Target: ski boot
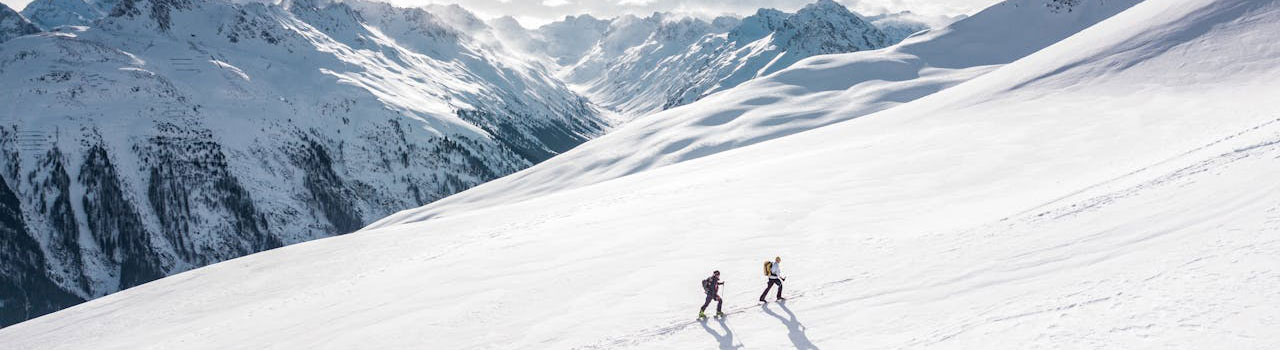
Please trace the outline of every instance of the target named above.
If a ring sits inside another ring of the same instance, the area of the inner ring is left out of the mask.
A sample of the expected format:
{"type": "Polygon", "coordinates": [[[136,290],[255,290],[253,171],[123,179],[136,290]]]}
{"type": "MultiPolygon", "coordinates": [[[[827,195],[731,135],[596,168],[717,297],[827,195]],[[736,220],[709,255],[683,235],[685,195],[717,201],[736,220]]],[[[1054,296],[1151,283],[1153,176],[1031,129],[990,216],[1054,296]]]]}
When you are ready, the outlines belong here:
{"type": "Polygon", "coordinates": [[[705,314],[705,312],[699,312],[698,319],[700,320],[704,320],[708,317],[705,314]]]}
{"type": "Polygon", "coordinates": [[[726,315],[722,312],[717,312],[715,316],[717,318],[724,318],[725,316],[726,315]]]}

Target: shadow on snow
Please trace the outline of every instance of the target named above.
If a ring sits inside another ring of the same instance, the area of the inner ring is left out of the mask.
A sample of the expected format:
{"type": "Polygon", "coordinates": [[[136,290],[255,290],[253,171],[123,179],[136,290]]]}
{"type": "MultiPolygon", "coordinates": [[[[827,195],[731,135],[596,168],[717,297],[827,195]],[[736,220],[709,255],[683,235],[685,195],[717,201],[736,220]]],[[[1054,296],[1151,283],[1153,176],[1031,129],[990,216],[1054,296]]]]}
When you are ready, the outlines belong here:
{"type": "Polygon", "coordinates": [[[699,322],[705,331],[714,337],[719,344],[719,349],[724,350],[731,350],[744,347],[740,344],[734,345],[734,335],[732,330],[727,325],[724,318],[715,318],[716,321],[724,331],[723,335],[718,332],[708,325],[708,320],[702,320],[699,322]]]}
{"type": "Polygon", "coordinates": [[[786,305],[784,300],[776,304],[788,315],[785,317],[773,311],[768,304],[762,304],[761,308],[765,313],[778,319],[788,328],[788,337],[796,349],[805,350],[818,350],[818,347],[811,342],[805,333],[806,327],[803,326],[792,311],[786,305]]]}

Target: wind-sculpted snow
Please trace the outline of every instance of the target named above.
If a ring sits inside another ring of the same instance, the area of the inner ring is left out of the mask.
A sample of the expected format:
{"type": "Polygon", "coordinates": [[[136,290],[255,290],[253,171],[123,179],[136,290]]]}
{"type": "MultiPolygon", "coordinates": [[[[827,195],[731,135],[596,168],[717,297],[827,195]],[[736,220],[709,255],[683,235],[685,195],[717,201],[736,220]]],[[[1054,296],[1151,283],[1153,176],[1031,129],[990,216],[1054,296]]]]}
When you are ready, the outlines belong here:
{"type": "Polygon", "coordinates": [[[402,9],[379,3],[298,0],[279,5],[203,0],[122,0],[109,16],[85,26],[62,26],[49,33],[16,38],[0,45],[0,81],[15,83],[0,87],[0,133],[6,134],[0,166],[6,187],[18,200],[20,226],[11,226],[0,277],[0,317],[5,325],[185,270],[293,243],[350,232],[394,211],[421,205],[538,163],[601,133],[609,124],[590,103],[567,88],[542,67],[455,26],[467,18],[452,8],[447,21],[423,9],[402,9]]]}
{"type": "Polygon", "coordinates": [[[543,196],[557,191],[581,187],[674,164],[853,119],[918,99],[967,81],[1051,45],[1136,4],[1136,0],[1083,3],[1073,12],[1057,12],[1043,6],[1047,0],[1010,0],[943,28],[931,30],[887,49],[811,57],[771,75],[751,80],[736,88],[705,97],[707,102],[684,106],[640,118],[553,160],[545,165],[485,184],[489,191],[464,193],[445,199],[442,204],[391,216],[374,225],[413,221],[437,216],[452,210],[465,210],[543,196]],[[1010,27],[1034,27],[1038,30],[1006,33],[1010,27]]]}
{"type": "MultiPolygon", "coordinates": [[[[18,349],[151,348],[554,348],[558,349],[841,348],[906,348],[935,349],[1091,347],[1271,349],[1280,339],[1273,326],[1280,309],[1280,239],[1280,107],[1273,103],[1280,50],[1271,44],[1280,32],[1280,2],[1245,0],[1146,0],[1028,55],[937,93],[862,117],[606,181],[483,206],[451,199],[417,211],[435,217],[277,249],[172,276],[1,330],[0,342],[18,349]],[[696,283],[714,270],[721,271],[728,319],[693,321],[704,295],[696,283]],[[774,256],[782,256],[788,302],[755,303],[763,284],[759,262],[774,256]]],[[[777,95],[739,96],[738,112],[688,120],[706,127],[735,124],[777,95]]],[[[552,160],[509,178],[535,186],[557,179],[528,177],[543,171],[571,180],[584,172],[552,160]]],[[[823,56],[797,65],[841,75],[840,57],[823,56]]],[[[502,198],[507,188],[482,185],[455,199],[502,198]]],[[[859,108],[834,99],[809,101],[833,113],[859,108]]],[[[574,159],[601,168],[611,167],[610,154],[574,159]]],[[[643,120],[621,127],[659,133],[643,120]]],[[[716,102],[712,97],[675,110],[695,110],[716,102]]],[[[808,95],[839,95],[827,85],[808,95]]],[[[756,91],[752,82],[727,92],[756,91]]],[[[967,37],[957,28],[949,38],[967,37]]]]}

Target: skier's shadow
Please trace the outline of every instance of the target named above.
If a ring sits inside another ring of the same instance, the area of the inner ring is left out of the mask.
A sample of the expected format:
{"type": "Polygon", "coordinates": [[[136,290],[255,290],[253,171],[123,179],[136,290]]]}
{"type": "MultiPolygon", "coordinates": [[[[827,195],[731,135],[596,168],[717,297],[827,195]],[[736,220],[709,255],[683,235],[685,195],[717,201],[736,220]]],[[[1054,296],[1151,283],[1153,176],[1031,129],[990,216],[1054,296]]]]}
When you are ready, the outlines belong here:
{"type": "Polygon", "coordinates": [[[741,345],[734,345],[734,336],[732,331],[725,322],[724,318],[716,318],[717,322],[724,331],[723,336],[718,332],[709,326],[707,320],[702,320],[699,322],[706,332],[713,336],[718,341],[720,350],[731,350],[744,347],[741,345]]]}
{"type": "Polygon", "coordinates": [[[764,312],[778,319],[788,327],[788,336],[796,349],[805,350],[818,350],[819,348],[810,341],[805,333],[806,328],[798,320],[793,312],[786,306],[785,301],[781,301],[776,304],[787,314],[786,318],[770,309],[768,304],[762,304],[762,308],[764,312]]]}

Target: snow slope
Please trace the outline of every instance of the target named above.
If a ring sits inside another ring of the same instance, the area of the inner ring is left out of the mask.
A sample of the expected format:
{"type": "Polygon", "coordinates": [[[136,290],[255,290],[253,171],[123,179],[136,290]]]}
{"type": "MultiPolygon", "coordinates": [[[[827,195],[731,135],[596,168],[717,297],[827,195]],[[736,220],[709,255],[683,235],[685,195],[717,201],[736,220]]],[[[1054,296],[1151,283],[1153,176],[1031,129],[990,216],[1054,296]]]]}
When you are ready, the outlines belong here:
{"type": "Polygon", "coordinates": [[[48,282],[84,301],[170,274],[287,244],[351,232],[395,211],[415,207],[535,164],[601,133],[610,124],[594,106],[553,77],[547,69],[469,32],[482,31],[457,25],[484,24],[459,8],[441,8],[442,14],[362,1],[293,0],[277,5],[212,0],[128,0],[92,26],[64,26],[47,33],[20,37],[0,44],[0,175],[17,201],[21,219],[7,228],[26,235],[10,239],[16,260],[0,260],[0,270],[24,272],[0,274],[0,326],[71,305],[58,294],[42,292],[48,282]]]}
{"type": "Polygon", "coordinates": [[[17,349],[254,348],[809,348],[1044,348],[1053,347],[1270,349],[1280,345],[1276,316],[1280,310],[1280,192],[1280,107],[1271,103],[1280,50],[1270,44],[1280,32],[1280,2],[1251,0],[1149,0],[1045,49],[937,94],[862,118],[527,201],[498,205],[282,248],[187,272],[1,330],[0,342],[17,349]],[[729,319],[699,323],[691,320],[701,299],[697,282],[713,269],[723,270],[729,319]],[[757,306],[760,261],[781,254],[790,302],[757,306]]]}
{"type": "Polygon", "coordinates": [[[541,196],[558,190],[580,187],[713,154],[863,116],[923,97],[989,72],[1054,43],[1132,6],[1137,0],[1082,1],[1067,9],[1053,7],[1059,0],[1009,0],[993,6],[952,25],[917,36],[886,49],[810,58],[772,75],[754,79],[737,88],[707,97],[708,102],[652,114],[631,122],[634,126],[615,130],[549,161],[552,165],[531,169],[481,185],[487,190],[451,196],[437,206],[401,213],[379,221],[378,225],[441,215],[449,211],[463,211],[541,196]],[[1007,28],[1038,28],[1011,33],[1007,28]]]}

